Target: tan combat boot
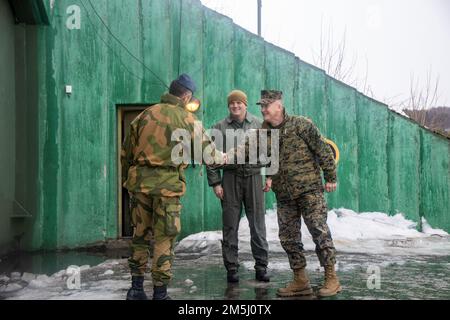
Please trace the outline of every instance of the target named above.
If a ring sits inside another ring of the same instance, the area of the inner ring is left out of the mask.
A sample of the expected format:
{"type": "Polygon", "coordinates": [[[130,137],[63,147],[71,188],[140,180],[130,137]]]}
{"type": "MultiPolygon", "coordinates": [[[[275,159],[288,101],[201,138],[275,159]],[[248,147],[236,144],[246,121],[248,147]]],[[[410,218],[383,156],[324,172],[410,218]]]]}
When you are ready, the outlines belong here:
{"type": "Polygon", "coordinates": [[[307,276],[305,268],[300,269],[294,269],[294,280],[288,284],[285,288],[278,288],[277,295],[281,297],[290,297],[297,296],[312,295],[313,291],[310,285],[310,282],[307,276]]]}
{"type": "Polygon", "coordinates": [[[333,296],[342,291],[342,288],[339,282],[338,276],[337,275],[335,271],[334,265],[327,265],[329,266],[325,266],[325,279],[324,284],[320,290],[319,289],[318,295],[322,297],[326,297],[333,296]]]}

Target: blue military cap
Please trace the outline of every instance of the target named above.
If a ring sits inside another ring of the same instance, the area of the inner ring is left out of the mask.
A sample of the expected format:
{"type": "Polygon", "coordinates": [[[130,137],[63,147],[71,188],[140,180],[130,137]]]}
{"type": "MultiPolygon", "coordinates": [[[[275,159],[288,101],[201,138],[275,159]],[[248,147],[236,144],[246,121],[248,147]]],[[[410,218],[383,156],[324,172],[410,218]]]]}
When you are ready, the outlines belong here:
{"type": "Polygon", "coordinates": [[[196,91],[196,85],[194,81],[189,75],[185,74],[181,74],[175,81],[181,85],[182,86],[189,90],[193,93],[196,91]]]}

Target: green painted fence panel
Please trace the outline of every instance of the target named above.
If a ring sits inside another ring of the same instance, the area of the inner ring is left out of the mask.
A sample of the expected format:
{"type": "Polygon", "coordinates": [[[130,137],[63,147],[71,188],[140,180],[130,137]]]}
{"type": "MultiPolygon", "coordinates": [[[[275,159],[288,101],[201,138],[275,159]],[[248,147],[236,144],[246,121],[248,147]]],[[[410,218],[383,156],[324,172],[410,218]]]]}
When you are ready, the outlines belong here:
{"type": "Polygon", "coordinates": [[[387,154],[388,120],[389,111],[386,106],[362,95],[358,93],[357,98],[357,105],[358,141],[359,188],[359,210],[362,212],[369,212],[373,211],[384,212],[389,212],[388,170],[387,169],[387,154]]]}
{"type": "Polygon", "coordinates": [[[424,130],[420,129],[421,146],[420,155],[421,162],[420,175],[421,184],[420,197],[420,214],[425,217],[432,227],[446,230],[450,230],[450,183],[450,148],[449,141],[424,130]]]}
{"type": "Polygon", "coordinates": [[[56,17],[51,27],[45,29],[46,37],[41,37],[41,43],[45,48],[42,53],[42,63],[45,67],[40,78],[42,82],[40,87],[39,124],[40,139],[39,146],[39,190],[41,190],[39,197],[39,210],[42,216],[39,222],[33,226],[33,233],[35,237],[42,239],[42,243],[37,244],[32,243],[27,247],[36,248],[40,248],[53,249],[58,247],[57,238],[57,231],[58,212],[62,212],[59,206],[60,191],[58,187],[61,181],[60,168],[60,153],[59,146],[61,130],[59,108],[62,104],[62,100],[60,91],[64,82],[62,78],[62,49],[64,45],[63,41],[58,41],[57,36],[60,32],[60,28],[59,8],[54,8],[56,17]]]}
{"type": "Polygon", "coordinates": [[[167,91],[167,86],[173,78],[173,56],[180,53],[176,52],[172,49],[174,33],[176,38],[179,38],[175,35],[180,31],[177,27],[175,32],[172,32],[172,26],[171,21],[172,15],[171,10],[177,7],[172,5],[173,1],[142,1],[142,9],[143,51],[144,63],[149,68],[145,68],[145,77],[146,81],[143,84],[143,95],[146,100],[159,102],[160,97],[163,92],[167,91]]]}
{"type": "Polygon", "coordinates": [[[265,66],[264,53],[265,55],[264,41],[259,37],[237,26],[235,28],[234,57],[234,66],[235,64],[234,80],[235,88],[243,90],[247,94],[248,100],[248,111],[262,120],[261,109],[256,103],[260,98],[260,92],[265,86],[265,66]]]}
{"type": "Polygon", "coordinates": [[[299,61],[299,84],[297,93],[299,104],[298,113],[311,119],[317,126],[322,133],[326,133],[327,125],[327,104],[328,102],[326,98],[326,75],[324,71],[316,68],[300,60],[299,61]]]}
{"type": "MultiPolygon", "coordinates": [[[[176,73],[187,73],[191,75],[198,85],[197,91],[194,95],[203,101],[203,11],[201,7],[195,4],[194,0],[182,0],[180,39],[184,45],[180,47],[179,62],[179,71],[176,73]]],[[[181,238],[192,233],[200,232],[204,230],[204,195],[205,189],[204,178],[205,172],[203,166],[188,166],[185,172],[187,181],[187,188],[185,196],[182,199],[183,208],[181,218],[182,231],[179,238],[181,238]]],[[[204,112],[208,111],[204,105],[196,113],[197,119],[202,120],[204,112]]]]}
{"type": "Polygon", "coordinates": [[[283,101],[287,112],[291,114],[295,113],[294,100],[298,69],[295,56],[293,54],[266,42],[265,51],[266,51],[265,58],[266,82],[265,80],[266,89],[277,89],[283,91],[283,101]]]}
{"type": "MultiPolygon", "coordinates": [[[[270,89],[281,90],[283,93],[283,101],[287,113],[291,114],[295,114],[295,110],[296,108],[294,104],[296,93],[296,85],[298,77],[298,71],[297,60],[293,54],[271,44],[267,43],[265,45],[265,71],[266,75],[265,84],[265,89],[270,89]]],[[[266,208],[272,208],[276,202],[275,194],[272,192],[266,194],[266,208]]]]}
{"type": "MultiPolygon", "coordinates": [[[[73,92],[70,96],[65,94],[62,86],[58,91],[62,96],[62,103],[59,110],[61,127],[60,144],[61,155],[60,162],[60,172],[61,178],[59,202],[61,210],[58,211],[58,246],[66,246],[73,247],[80,243],[88,243],[95,242],[99,236],[106,233],[105,220],[106,216],[103,204],[107,201],[107,188],[109,181],[107,175],[108,154],[107,149],[108,134],[107,129],[108,109],[106,91],[103,86],[107,81],[107,72],[106,68],[107,50],[99,41],[85,41],[93,32],[89,25],[85,25],[75,32],[64,27],[65,19],[62,19],[61,40],[65,45],[62,50],[64,83],[72,86],[73,92]]],[[[95,6],[100,15],[107,15],[106,1],[96,1],[95,6]]]]}
{"type": "Polygon", "coordinates": [[[419,221],[419,203],[420,181],[419,169],[420,153],[420,144],[419,127],[408,120],[391,112],[389,118],[388,156],[389,186],[389,194],[391,206],[390,214],[403,213],[407,218],[415,221],[419,221]]]}
{"type": "Polygon", "coordinates": [[[358,169],[358,161],[357,157],[358,143],[356,109],[356,91],[340,82],[331,78],[327,81],[328,113],[328,124],[327,122],[328,131],[326,136],[335,142],[338,146],[340,150],[340,161],[337,168],[338,180],[338,187],[336,192],[328,195],[328,204],[330,208],[338,208],[343,207],[357,211],[359,210],[358,169]]]}
{"type": "MultiPolygon", "coordinates": [[[[204,52],[203,56],[204,70],[204,103],[206,112],[203,118],[205,127],[209,128],[217,122],[228,116],[227,102],[226,98],[228,94],[234,87],[234,26],[230,19],[204,7],[204,52]]],[[[205,230],[216,230],[221,228],[222,222],[221,208],[220,203],[211,189],[207,185],[205,173],[204,220],[204,226],[205,230]]]]}
{"type": "Polygon", "coordinates": [[[94,10],[100,3],[91,1],[95,8],[93,8],[88,4],[85,5],[86,9],[86,18],[84,24],[90,23],[92,27],[92,32],[91,37],[108,49],[107,71],[108,73],[108,91],[110,106],[110,111],[114,112],[117,104],[127,104],[136,103],[155,102],[159,101],[157,93],[153,94],[152,98],[145,101],[141,99],[146,81],[143,79],[148,76],[148,82],[156,82],[152,75],[147,75],[146,70],[138,61],[144,61],[143,46],[143,20],[142,15],[139,11],[140,7],[140,2],[127,0],[121,3],[106,1],[107,10],[101,20],[96,14],[94,10]]]}
{"type": "Polygon", "coordinates": [[[172,72],[169,79],[167,84],[169,84],[171,80],[177,77],[180,73],[180,61],[182,42],[183,44],[185,40],[180,37],[188,30],[190,30],[190,25],[199,22],[190,21],[186,22],[189,24],[182,24],[183,16],[187,17],[181,10],[183,9],[187,11],[188,7],[185,6],[192,6],[192,3],[187,2],[183,5],[183,0],[171,0],[166,2],[170,3],[169,4],[169,8],[171,15],[170,19],[171,23],[171,36],[172,42],[171,46],[172,58],[172,72]]]}

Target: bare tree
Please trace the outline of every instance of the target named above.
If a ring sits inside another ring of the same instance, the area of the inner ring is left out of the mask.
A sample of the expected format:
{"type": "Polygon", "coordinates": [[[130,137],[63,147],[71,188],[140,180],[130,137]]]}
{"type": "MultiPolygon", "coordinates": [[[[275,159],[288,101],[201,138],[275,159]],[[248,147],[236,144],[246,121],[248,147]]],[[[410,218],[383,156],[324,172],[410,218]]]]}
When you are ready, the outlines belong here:
{"type": "Polygon", "coordinates": [[[440,75],[433,77],[431,67],[427,71],[426,81],[423,86],[420,83],[420,78],[416,78],[414,74],[411,74],[410,79],[410,84],[409,97],[399,104],[407,115],[422,126],[426,126],[434,130],[438,129],[438,113],[430,112],[430,109],[438,107],[440,98],[439,91],[440,75]]]}
{"type": "Polygon", "coordinates": [[[365,73],[361,81],[355,74],[355,69],[358,59],[355,53],[350,61],[348,57],[347,46],[347,35],[345,30],[339,41],[336,43],[331,22],[328,26],[327,31],[324,31],[323,19],[321,23],[320,38],[318,52],[313,51],[313,64],[322,69],[329,75],[334,78],[355,87],[363,93],[369,96],[373,97],[373,93],[371,88],[367,81],[368,77],[368,61],[366,56],[365,63],[366,61],[365,73]]]}

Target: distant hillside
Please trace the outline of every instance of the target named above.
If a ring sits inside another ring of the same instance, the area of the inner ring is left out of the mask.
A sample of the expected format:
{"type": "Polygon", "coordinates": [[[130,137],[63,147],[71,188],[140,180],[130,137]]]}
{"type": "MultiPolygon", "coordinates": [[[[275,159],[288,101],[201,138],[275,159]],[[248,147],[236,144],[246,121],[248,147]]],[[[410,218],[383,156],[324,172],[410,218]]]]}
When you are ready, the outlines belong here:
{"type": "Polygon", "coordinates": [[[414,120],[420,124],[431,129],[447,135],[448,137],[450,134],[450,107],[438,107],[425,110],[414,110],[404,109],[403,111],[413,120],[414,120]]]}

